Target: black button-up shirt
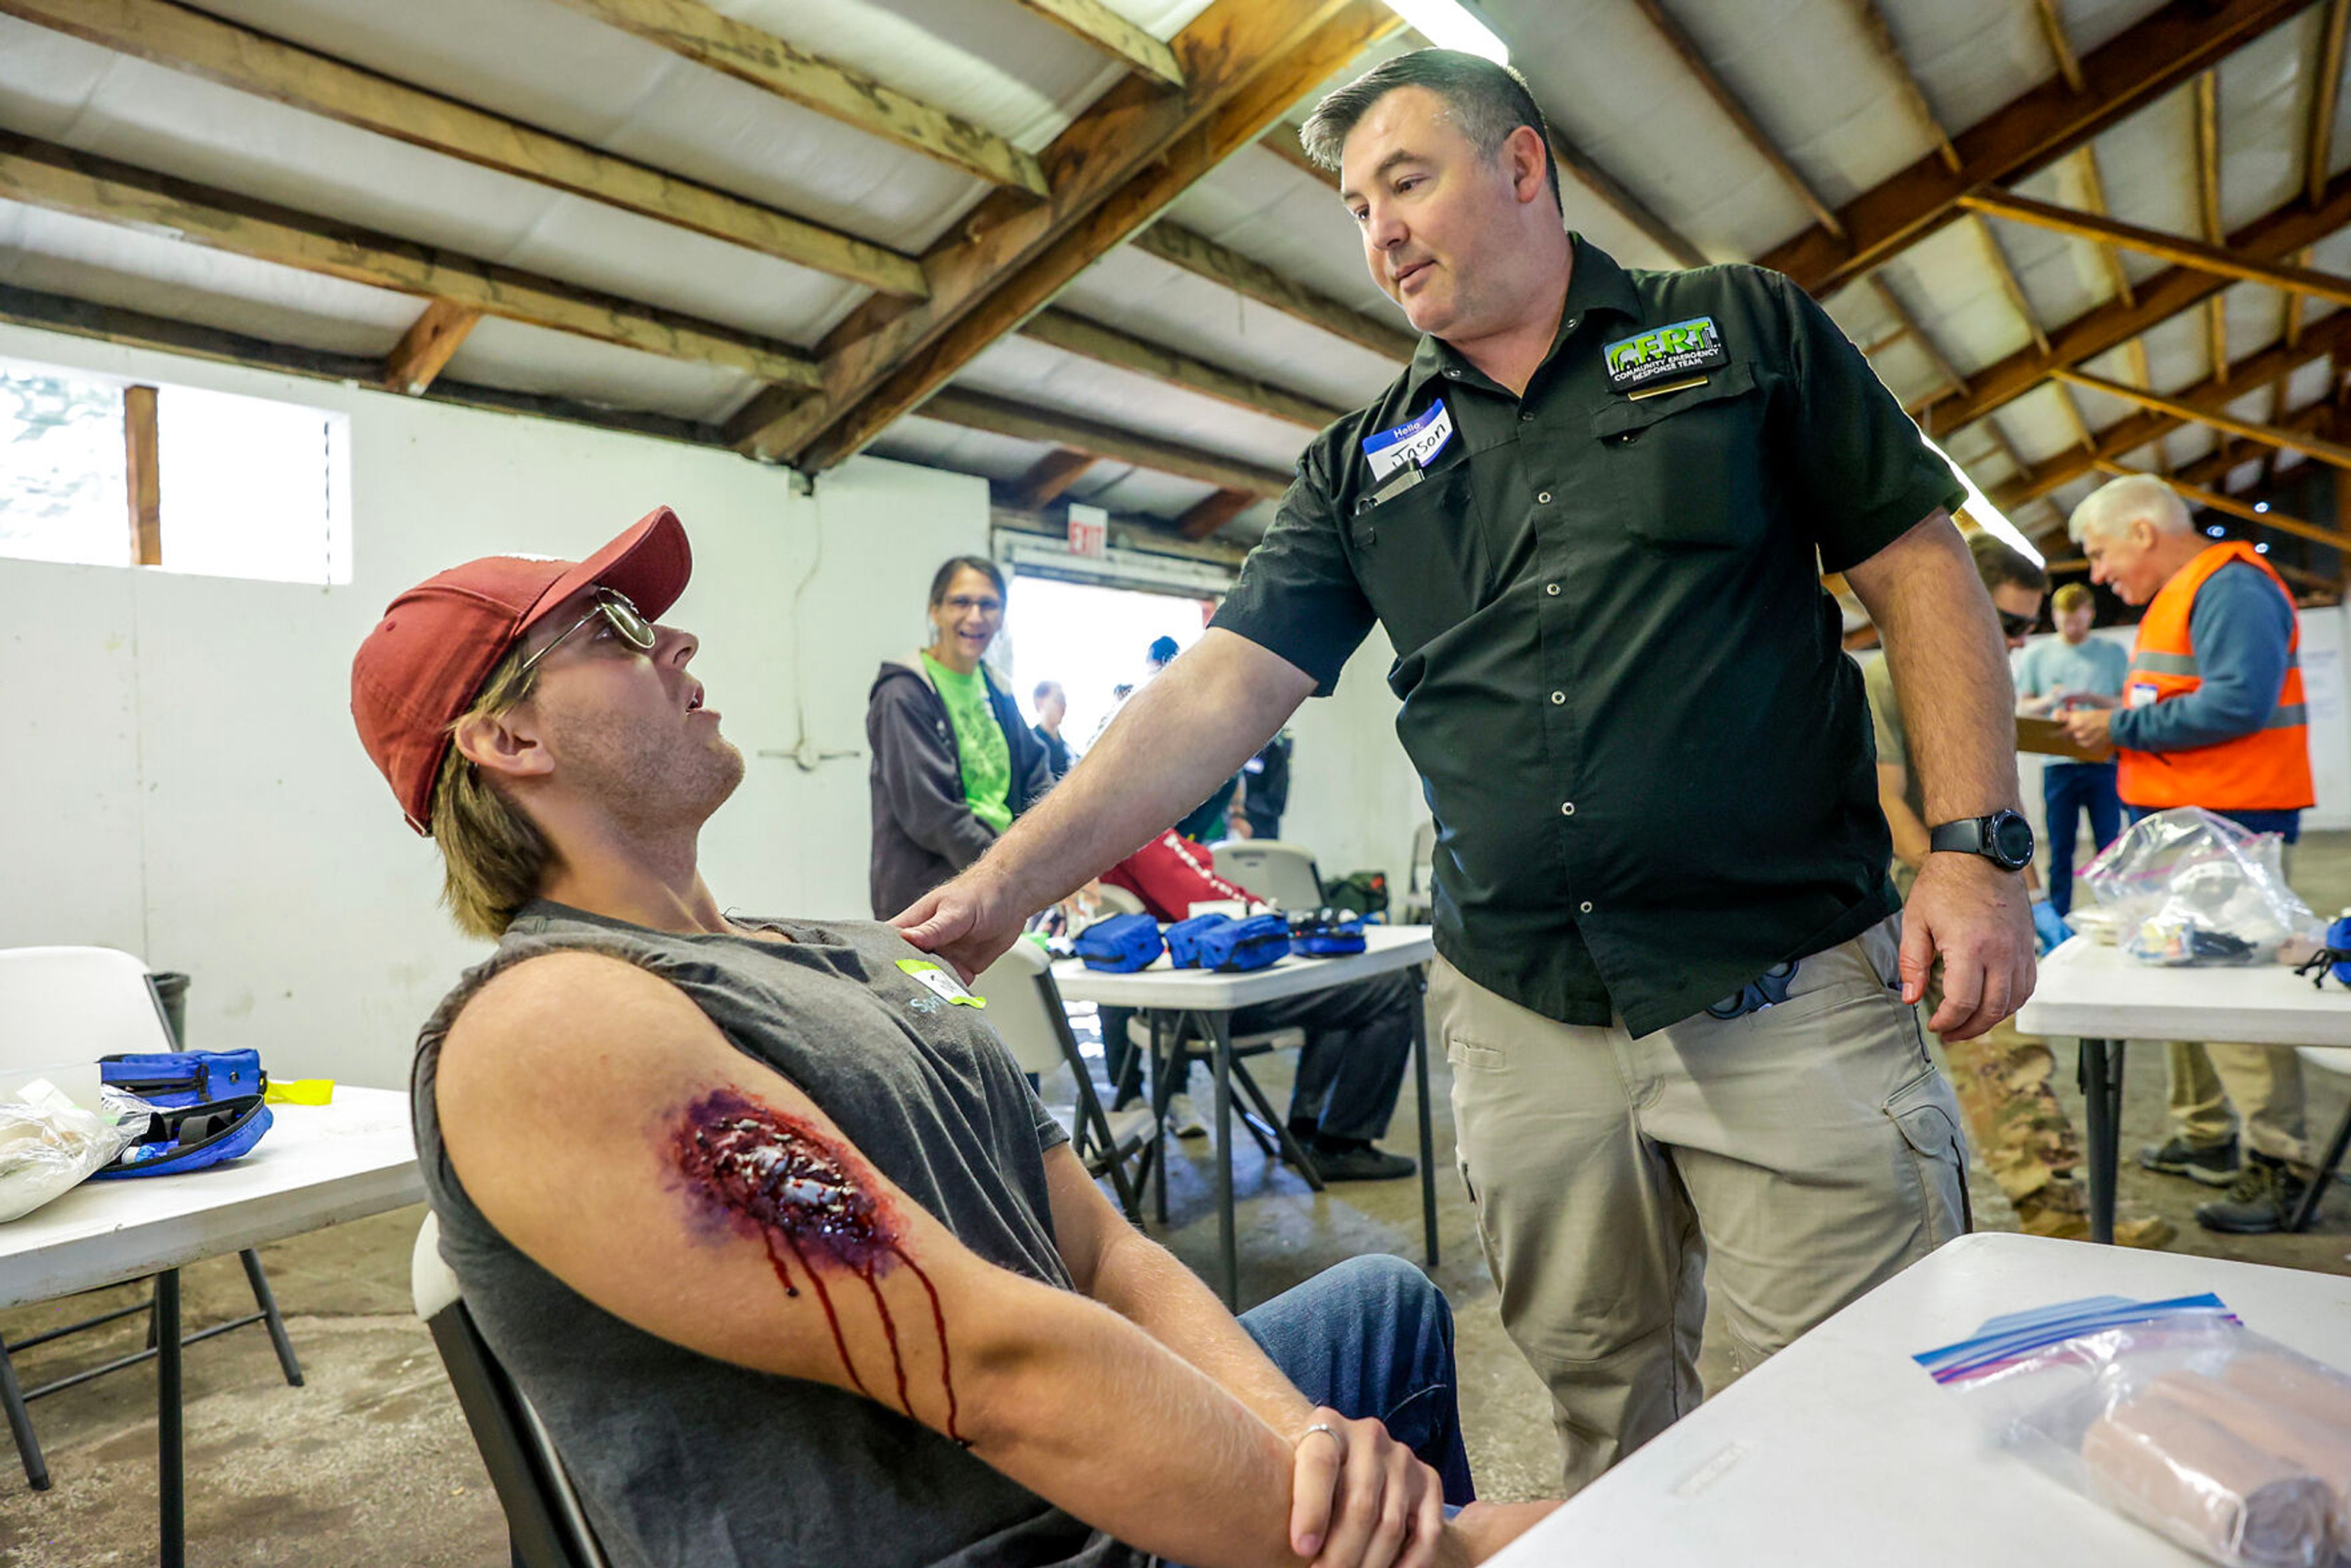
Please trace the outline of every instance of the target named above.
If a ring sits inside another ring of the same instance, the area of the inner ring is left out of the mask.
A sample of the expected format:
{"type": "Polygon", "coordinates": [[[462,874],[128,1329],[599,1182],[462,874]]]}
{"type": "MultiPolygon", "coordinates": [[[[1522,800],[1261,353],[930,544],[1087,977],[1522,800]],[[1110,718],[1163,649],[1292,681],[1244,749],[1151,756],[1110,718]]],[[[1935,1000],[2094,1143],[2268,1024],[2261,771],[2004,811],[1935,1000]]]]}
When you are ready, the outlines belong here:
{"type": "Polygon", "coordinates": [[[1398,735],[1424,779],[1437,824],[1435,923],[1438,951],[1478,984],[1559,1021],[1656,1030],[1729,996],[1773,965],[1846,941],[1896,910],[1860,671],[1842,652],[1839,613],[1817,577],[1860,562],[1964,492],[1856,350],[1811,298],[1779,274],[1739,265],[1669,273],[1628,271],[1578,237],[1562,319],[1552,350],[1519,398],[1432,338],[1376,403],[1325,430],[1305,452],[1279,516],[1214,621],[1311,674],[1325,695],[1375,619],[1393,641],[1398,735]],[[1440,398],[1454,429],[1408,478],[1412,457],[1376,477],[1365,443],[1433,412],[1440,398]],[[1703,318],[1712,325],[1636,345],[1631,357],[1692,350],[1708,363],[1622,390],[1627,340],[1703,318]]]}

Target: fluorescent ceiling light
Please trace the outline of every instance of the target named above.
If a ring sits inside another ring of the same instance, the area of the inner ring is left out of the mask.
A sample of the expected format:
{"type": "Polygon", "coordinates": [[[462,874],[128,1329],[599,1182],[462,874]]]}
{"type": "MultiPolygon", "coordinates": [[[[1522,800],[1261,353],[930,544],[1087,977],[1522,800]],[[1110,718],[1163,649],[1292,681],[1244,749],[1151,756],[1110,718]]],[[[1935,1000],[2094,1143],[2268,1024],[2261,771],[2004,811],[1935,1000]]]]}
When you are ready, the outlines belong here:
{"type": "Polygon", "coordinates": [[[1510,53],[1504,41],[1460,0],[1385,0],[1391,9],[1436,47],[1475,54],[1507,66],[1510,53]]]}
{"type": "Polygon", "coordinates": [[[2046,566],[2045,558],[2025,537],[1989,499],[1962,467],[1935,442],[1921,432],[1921,437],[1961,481],[1968,493],[1962,507],[1973,521],[2036,564],[2046,566]]]}

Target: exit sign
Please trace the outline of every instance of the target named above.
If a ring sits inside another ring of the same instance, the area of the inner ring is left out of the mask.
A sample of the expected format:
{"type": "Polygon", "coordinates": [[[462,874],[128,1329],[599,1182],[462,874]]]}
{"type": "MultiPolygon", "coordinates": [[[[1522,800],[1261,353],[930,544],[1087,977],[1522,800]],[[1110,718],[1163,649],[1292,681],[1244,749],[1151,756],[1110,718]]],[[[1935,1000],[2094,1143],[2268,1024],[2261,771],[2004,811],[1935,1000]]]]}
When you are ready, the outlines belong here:
{"type": "Polygon", "coordinates": [[[1104,508],[1083,504],[1071,504],[1068,509],[1067,536],[1071,554],[1100,559],[1106,555],[1108,514],[1104,508]]]}

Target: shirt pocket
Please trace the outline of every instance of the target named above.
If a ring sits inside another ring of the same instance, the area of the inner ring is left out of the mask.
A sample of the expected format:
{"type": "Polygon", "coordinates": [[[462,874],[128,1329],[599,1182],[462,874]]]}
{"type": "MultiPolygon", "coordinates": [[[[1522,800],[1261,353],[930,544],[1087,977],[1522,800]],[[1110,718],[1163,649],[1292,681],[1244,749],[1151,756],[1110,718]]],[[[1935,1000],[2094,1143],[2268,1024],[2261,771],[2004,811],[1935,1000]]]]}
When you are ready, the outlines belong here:
{"type": "Polygon", "coordinates": [[[1599,484],[1595,491],[1625,532],[1637,541],[1666,550],[1735,549],[1755,543],[1763,532],[1762,402],[1751,365],[1739,362],[1710,374],[1703,385],[1645,399],[1616,398],[1593,413],[1599,484]]]}
{"type": "Polygon", "coordinates": [[[1477,605],[1488,571],[1483,537],[1476,523],[1468,463],[1465,459],[1426,475],[1419,483],[1374,506],[1360,508],[1348,519],[1347,538],[1358,581],[1400,656],[1407,655],[1461,622],[1477,605]]]}

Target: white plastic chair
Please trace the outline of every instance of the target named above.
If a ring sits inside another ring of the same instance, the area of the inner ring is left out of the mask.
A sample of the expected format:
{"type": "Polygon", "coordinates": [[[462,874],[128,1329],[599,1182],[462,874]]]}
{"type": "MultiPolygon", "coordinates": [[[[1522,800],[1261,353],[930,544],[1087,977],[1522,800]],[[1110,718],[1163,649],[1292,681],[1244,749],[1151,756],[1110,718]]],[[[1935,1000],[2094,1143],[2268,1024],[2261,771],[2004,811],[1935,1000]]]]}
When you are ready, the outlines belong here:
{"type": "Polygon", "coordinates": [[[1024,937],[977,977],[973,989],[988,1002],[986,1015],[1022,1071],[1041,1076],[1067,1065],[1076,1081],[1077,1106],[1062,1120],[1090,1175],[1108,1176],[1129,1219],[1140,1224],[1139,1188],[1148,1157],[1156,1151],[1160,1131],[1156,1117],[1147,1105],[1114,1112],[1105,1111],[1076,1040],[1050,969],[1050,957],[1040,945],[1024,937]]]}
{"type": "Polygon", "coordinates": [[[1216,873],[1288,911],[1313,911],[1325,903],[1319,873],[1311,852],[1300,845],[1279,841],[1228,839],[1210,846],[1216,873]]]}
{"type": "MultiPolygon", "coordinates": [[[[35,1078],[46,1078],[83,1105],[97,1107],[101,1056],[168,1051],[179,1049],[146,966],[135,956],[108,947],[42,946],[0,950],[0,1095],[35,1078]]],[[[31,1487],[47,1490],[50,1477],[29,1420],[28,1402],[155,1357],[153,1303],[152,1299],[0,1346],[0,1401],[31,1487]],[[10,1354],[142,1312],[150,1312],[150,1348],[28,1390],[20,1388],[10,1354]]],[[[256,1312],[182,1336],[183,1345],[255,1323],[266,1324],[287,1384],[301,1386],[303,1375],[256,1250],[248,1249],[239,1254],[256,1301],[256,1312]]],[[[148,1180],[204,1179],[199,1173],[148,1180]]]]}
{"type": "MultiPolygon", "coordinates": [[[[2288,1227],[2289,1232],[2300,1232],[2309,1226],[2351,1143],[2351,1108],[2347,1108],[2329,1140],[2328,1147],[2288,1227]]],[[[2351,1048],[2298,1047],[2298,1056],[2307,1067],[2351,1076],[2351,1048]]]]}
{"type": "Polygon", "coordinates": [[[439,1253],[437,1216],[427,1214],[412,1254],[412,1292],[417,1314],[430,1329],[508,1521],[513,1560],[517,1568],[607,1568],[607,1563],[551,1439],[527,1399],[496,1360],[465,1305],[457,1279],[439,1253]]]}

